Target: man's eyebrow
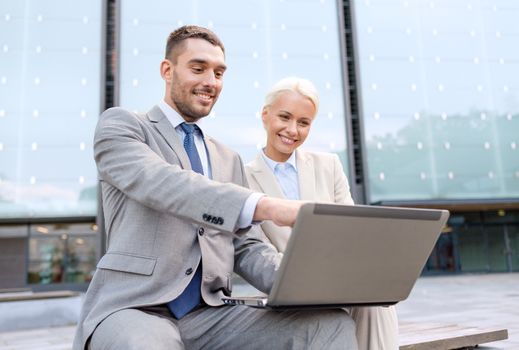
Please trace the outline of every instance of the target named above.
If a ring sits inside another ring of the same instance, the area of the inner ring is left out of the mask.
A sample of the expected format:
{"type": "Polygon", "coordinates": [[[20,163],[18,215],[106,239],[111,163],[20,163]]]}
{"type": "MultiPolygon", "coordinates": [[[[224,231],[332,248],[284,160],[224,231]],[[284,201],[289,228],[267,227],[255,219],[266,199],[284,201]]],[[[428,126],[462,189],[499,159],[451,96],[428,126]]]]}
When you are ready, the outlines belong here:
{"type": "Polygon", "coordinates": [[[199,58],[194,58],[189,60],[189,63],[196,63],[203,64],[207,64],[207,60],[206,60],[199,58]]]}

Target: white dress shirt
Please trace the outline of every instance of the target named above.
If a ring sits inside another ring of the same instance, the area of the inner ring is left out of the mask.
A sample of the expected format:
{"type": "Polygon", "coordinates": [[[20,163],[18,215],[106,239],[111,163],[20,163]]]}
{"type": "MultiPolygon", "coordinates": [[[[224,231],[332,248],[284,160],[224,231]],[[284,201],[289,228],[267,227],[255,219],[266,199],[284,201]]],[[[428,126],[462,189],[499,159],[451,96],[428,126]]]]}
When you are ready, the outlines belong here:
{"type": "Polygon", "coordinates": [[[292,199],[296,200],[300,199],[299,188],[299,183],[296,160],[295,153],[294,151],[286,162],[277,162],[271,159],[267,156],[263,149],[262,155],[265,161],[275,176],[284,194],[287,199],[292,199]]]}

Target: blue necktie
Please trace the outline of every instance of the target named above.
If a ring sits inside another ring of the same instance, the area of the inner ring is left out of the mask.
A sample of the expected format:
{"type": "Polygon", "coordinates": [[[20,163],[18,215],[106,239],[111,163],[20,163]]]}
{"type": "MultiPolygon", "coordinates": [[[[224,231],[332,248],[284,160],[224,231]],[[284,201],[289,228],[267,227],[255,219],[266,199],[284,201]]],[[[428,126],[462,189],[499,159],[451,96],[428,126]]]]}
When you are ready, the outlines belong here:
{"type": "MultiPolygon", "coordinates": [[[[201,260],[192,279],[184,291],[175,299],[167,304],[168,307],[172,314],[178,319],[180,319],[200,304],[201,300],[201,295],[202,265],[201,260]]],[[[185,133],[184,146],[190,160],[192,170],[203,175],[203,169],[200,158],[195,145],[193,133],[198,127],[190,124],[183,123],[179,124],[185,133]]]]}
{"type": "Polygon", "coordinates": [[[197,125],[182,123],[180,125],[183,130],[186,134],[184,140],[184,147],[188,155],[191,164],[192,170],[200,174],[204,175],[202,164],[198,153],[196,147],[194,140],[194,131],[199,130],[197,125]]]}

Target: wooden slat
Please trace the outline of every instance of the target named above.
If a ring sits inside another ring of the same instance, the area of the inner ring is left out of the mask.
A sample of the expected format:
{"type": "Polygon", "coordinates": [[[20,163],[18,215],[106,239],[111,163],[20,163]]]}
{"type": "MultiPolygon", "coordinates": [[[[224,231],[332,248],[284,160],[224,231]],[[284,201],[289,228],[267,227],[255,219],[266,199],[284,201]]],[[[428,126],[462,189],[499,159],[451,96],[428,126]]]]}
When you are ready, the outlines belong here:
{"type": "Polygon", "coordinates": [[[508,339],[508,333],[507,329],[484,329],[476,327],[466,327],[450,324],[445,325],[441,324],[403,324],[399,326],[400,332],[400,350],[444,350],[464,348],[469,348],[481,344],[508,339]]]}
{"type": "Polygon", "coordinates": [[[20,301],[27,300],[31,300],[48,299],[55,298],[74,297],[80,294],[77,292],[65,290],[66,291],[57,291],[35,292],[29,291],[10,293],[0,293],[0,302],[20,301]]]}

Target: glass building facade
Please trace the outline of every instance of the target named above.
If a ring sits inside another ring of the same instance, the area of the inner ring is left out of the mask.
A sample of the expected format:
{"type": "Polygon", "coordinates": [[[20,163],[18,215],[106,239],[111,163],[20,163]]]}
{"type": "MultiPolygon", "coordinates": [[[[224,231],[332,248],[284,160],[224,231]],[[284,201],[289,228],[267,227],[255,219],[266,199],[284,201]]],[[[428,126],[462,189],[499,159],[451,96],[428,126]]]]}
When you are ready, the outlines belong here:
{"type": "Polygon", "coordinates": [[[519,196],[519,135],[519,84],[515,77],[519,75],[519,48],[516,44],[519,32],[514,24],[519,11],[519,4],[512,1],[435,1],[367,0],[353,2],[356,26],[362,114],[367,163],[369,201],[398,200],[412,200],[510,198],[519,196]]]}
{"type": "Polygon", "coordinates": [[[341,158],[357,203],[449,208],[453,215],[426,265],[426,272],[519,271],[519,82],[519,50],[515,44],[519,35],[515,22],[519,8],[514,0],[479,1],[475,2],[379,0],[344,1],[326,0],[271,0],[174,2],[170,1],[62,0],[10,0],[0,3],[0,265],[9,273],[2,277],[0,288],[84,285],[88,283],[103,247],[98,201],[97,176],[92,154],[92,137],[99,112],[114,105],[144,113],[164,97],[159,68],[168,34],[182,24],[197,24],[214,30],[225,44],[228,69],[220,99],[202,126],[209,134],[239,152],[246,163],[263,147],[265,138],[260,116],[264,95],[277,80],[287,76],[300,76],[313,80],[321,95],[320,109],[305,147],[311,150],[337,153],[341,158]]]}
{"type": "Polygon", "coordinates": [[[441,237],[425,269],[432,272],[518,271],[519,221],[516,202],[519,195],[519,83],[515,78],[519,73],[519,50],[516,44],[519,33],[514,23],[519,11],[519,4],[513,1],[436,1],[367,0],[349,2],[354,24],[360,118],[362,125],[366,202],[373,203],[446,207],[452,211],[449,227],[441,237]]]}
{"type": "Polygon", "coordinates": [[[43,1],[2,1],[0,5],[0,254],[2,258],[2,268],[0,288],[87,283],[95,266],[99,250],[97,228],[92,229],[97,213],[97,174],[92,154],[92,136],[101,107],[103,84],[102,77],[103,1],[80,0],[71,2],[63,0],[43,1]]]}
{"type": "Polygon", "coordinates": [[[0,163],[0,215],[4,218],[95,216],[97,212],[97,177],[92,155],[92,134],[101,105],[101,77],[100,73],[102,1],[28,1],[3,1],[0,7],[0,163]]]}
{"type": "Polygon", "coordinates": [[[184,24],[194,24],[210,28],[222,39],[226,50],[226,69],[224,88],[209,118],[203,120],[203,127],[212,136],[238,151],[246,163],[250,161],[264,144],[265,137],[260,116],[265,94],[276,81],[287,76],[298,76],[307,78],[313,81],[320,93],[320,110],[305,146],[316,150],[339,153],[345,158],[346,146],[344,86],[341,69],[340,32],[337,3],[333,1],[306,1],[302,2],[273,0],[221,1],[174,2],[165,0],[155,0],[153,6],[144,6],[137,0],[120,2],[120,75],[119,104],[133,110],[145,112],[164,97],[164,84],[159,73],[159,63],[164,57],[165,42],[169,33],[175,28],[184,24]],[[229,16],[230,11],[241,15],[229,16]],[[285,16],[290,12],[295,16],[285,16]]]}

